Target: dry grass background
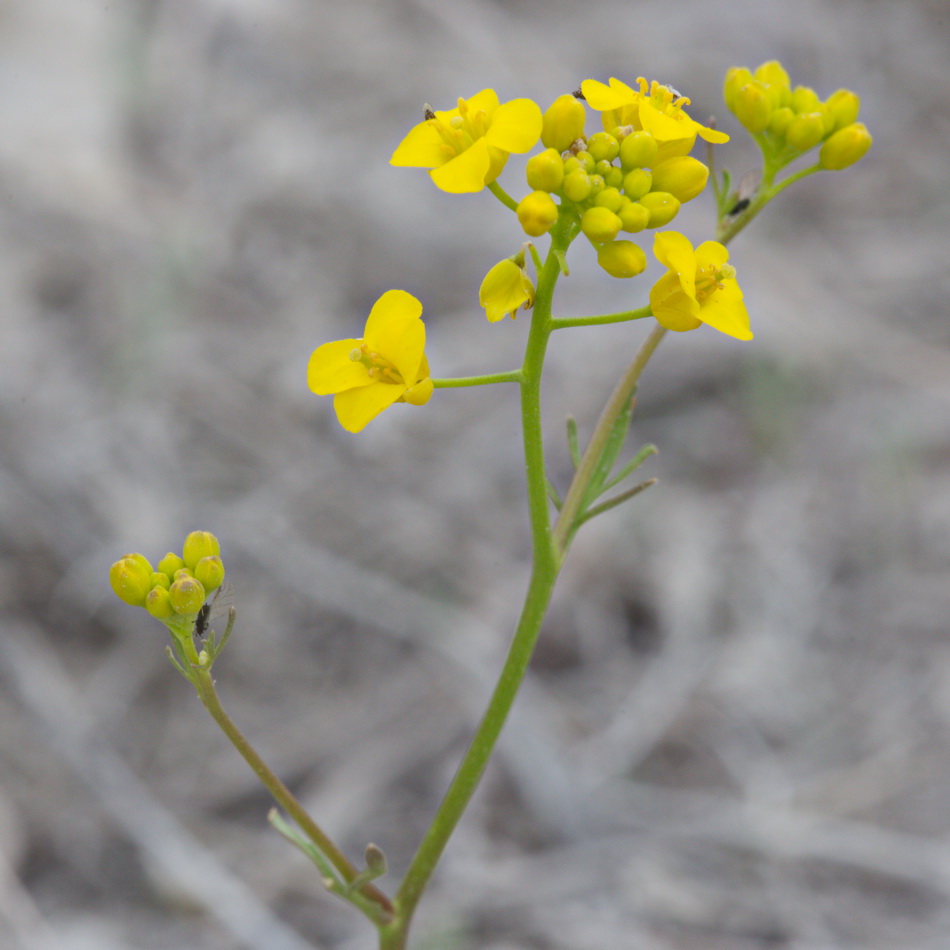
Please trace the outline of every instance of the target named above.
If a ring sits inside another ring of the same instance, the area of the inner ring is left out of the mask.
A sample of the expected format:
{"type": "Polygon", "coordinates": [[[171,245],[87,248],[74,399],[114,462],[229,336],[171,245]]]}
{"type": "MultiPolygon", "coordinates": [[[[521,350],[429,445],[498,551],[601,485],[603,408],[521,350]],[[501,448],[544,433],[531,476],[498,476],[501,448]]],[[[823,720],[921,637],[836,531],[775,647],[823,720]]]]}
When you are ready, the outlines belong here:
{"type": "MultiPolygon", "coordinates": [[[[950,10],[944,0],[812,0],[808,2],[381,0],[4,0],[0,5],[0,361],[0,945],[15,950],[370,949],[370,928],[322,893],[315,872],[265,826],[266,797],[164,659],[162,629],[110,595],[106,568],[127,549],[158,557],[196,526],[216,531],[223,543],[240,623],[217,676],[223,699],[253,740],[354,856],[372,839],[401,871],[458,760],[506,645],[525,581],[527,540],[514,405],[503,390],[439,392],[426,409],[396,408],[356,439],[305,389],[305,359],[317,343],[357,332],[375,296],[396,285],[424,300],[434,372],[446,376],[514,365],[526,323],[488,326],[474,304],[481,275],[521,240],[515,223],[490,199],[441,196],[422,173],[387,166],[388,153],[427,100],[442,107],[485,86],[547,102],[588,76],[657,77],[693,96],[695,113],[737,130],[718,102],[723,70],[775,57],[824,96],[843,84],[859,91],[877,144],[857,170],[811,179],[788,193],[732,247],[758,335],[748,346],[703,330],[667,341],[644,381],[634,439],[659,443],[656,489],[581,533],[567,566],[515,721],[419,912],[415,946],[432,950],[754,950],[943,950],[950,945],[950,269],[947,265],[950,10]]],[[[555,475],[566,477],[561,421],[571,411],[587,427],[645,328],[636,325],[558,334],[545,406],[555,475]]],[[[598,312],[631,303],[629,285],[602,276],[579,245],[560,312],[598,312]]],[[[681,220],[696,239],[708,235],[711,207],[703,198],[681,220]]],[[[755,158],[738,134],[722,160],[740,174],[755,158]]]]}

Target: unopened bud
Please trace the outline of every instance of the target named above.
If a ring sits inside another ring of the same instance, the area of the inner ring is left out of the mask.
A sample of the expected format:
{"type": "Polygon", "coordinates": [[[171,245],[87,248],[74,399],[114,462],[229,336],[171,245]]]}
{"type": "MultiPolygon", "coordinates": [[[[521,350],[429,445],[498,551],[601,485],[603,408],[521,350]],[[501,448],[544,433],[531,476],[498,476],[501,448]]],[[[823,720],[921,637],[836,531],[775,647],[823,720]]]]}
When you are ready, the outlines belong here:
{"type": "Polygon", "coordinates": [[[560,152],[566,151],[577,139],[583,137],[586,118],[585,105],[572,95],[566,94],[557,98],[543,115],[541,138],[543,144],[560,152]]]}
{"type": "Polygon", "coordinates": [[[558,216],[558,207],[548,192],[537,190],[528,195],[518,204],[516,213],[523,230],[529,235],[535,237],[543,235],[553,226],[558,216]]]}
{"type": "Polygon", "coordinates": [[[225,568],[219,555],[211,555],[201,559],[194,567],[194,576],[201,584],[208,594],[220,587],[225,575],[225,568]]]}
{"type": "Polygon", "coordinates": [[[597,244],[614,240],[621,229],[621,221],[618,215],[606,208],[594,206],[586,210],[581,217],[581,229],[591,242],[597,244]]]}
{"type": "Polygon", "coordinates": [[[150,591],[146,597],[144,605],[149,614],[157,619],[164,621],[173,615],[175,611],[172,605],[169,591],[162,587],[157,586],[150,591]]]}
{"type": "Polygon", "coordinates": [[[220,545],[217,538],[211,533],[206,531],[193,531],[187,537],[184,544],[182,556],[185,566],[192,570],[201,558],[212,555],[220,555],[220,545]]]}
{"type": "Polygon", "coordinates": [[[526,164],[526,175],[528,186],[533,189],[549,192],[559,191],[564,178],[564,162],[557,150],[550,148],[529,158],[526,164]]]}
{"type": "Polygon", "coordinates": [[[835,129],[841,129],[855,122],[858,116],[860,108],[860,99],[858,95],[848,89],[839,89],[828,98],[825,103],[835,123],[835,129]]]}
{"type": "Polygon", "coordinates": [[[148,561],[141,554],[132,554],[125,556],[111,566],[109,575],[111,588],[122,601],[134,606],[144,606],[146,595],[152,586],[151,577],[153,572],[148,561]]]}
{"type": "Polygon", "coordinates": [[[819,155],[819,162],[824,169],[831,170],[840,170],[850,166],[863,157],[872,144],[872,137],[863,123],[853,123],[832,134],[822,146],[819,155]]]}
{"type": "Polygon", "coordinates": [[[690,200],[702,192],[708,180],[709,168],[699,160],[688,155],[670,159],[657,166],[653,171],[652,188],[658,191],[670,193],[682,203],[690,200]]]}
{"type": "Polygon", "coordinates": [[[656,156],[659,146],[655,138],[649,131],[634,131],[622,139],[619,154],[622,167],[626,170],[636,168],[651,167],[656,156]]]}
{"type": "Polygon", "coordinates": [[[616,278],[630,278],[644,272],[647,263],[646,256],[641,248],[631,241],[621,240],[615,240],[598,247],[598,263],[607,273],[616,278]]]}
{"type": "Polygon", "coordinates": [[[172,552],[168,552],[158,563],[157,570],[167,575],[169,579],[173,578],[176,571],[184,567],[184,561],[180,556],[172,552]]]}
{"type": "Polygon", "coordinates": [[[802,152],[809,150],[820,142],[826,134],[826,126],[821,114],[818,111],[797,115],[789,124],[785,131],[786,142],[793,148],[802,152]]]}
{"type": "Polygon", "coordinates": [[[639,203],[647,209],[650,215],[648,227],[652,228],[661,227],[670,222],[678,212],[680,203],[675,196],[667,192],[652,191],[639,199],[639,203]]]}
{"type": "Polygon", "coordinates": [[[195,577],[181,576],[172,584],[168,593],[172,607],[176,612],[185,616],[196,616],[206,599],[206,593],[204,587],[195,577]]]}
{"type": "Polygon", "coordinates": [[[744,86],[735,94],[732,110],[741,124],[751,133],[757,133],[762,131],[768,126],[773,108],[773,104],[763,84],[754,80],[744,86]]]}

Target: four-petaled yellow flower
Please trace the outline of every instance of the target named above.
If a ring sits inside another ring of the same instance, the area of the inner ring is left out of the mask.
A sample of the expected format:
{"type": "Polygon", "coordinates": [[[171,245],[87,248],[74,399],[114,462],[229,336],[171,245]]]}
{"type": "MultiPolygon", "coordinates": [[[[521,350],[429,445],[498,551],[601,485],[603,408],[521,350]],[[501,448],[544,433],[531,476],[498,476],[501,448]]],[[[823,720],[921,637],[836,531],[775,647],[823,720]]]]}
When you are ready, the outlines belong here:
{"type": "Polygon", "coordinates": [[[704,242],[694,250],[688,239],[680,233],[670,231],[656,234],[654,244],[655,257],[670,270],[651,289],[650,300],[653,315],[662,326],[675,331],[684,331],[697,328],[703,323],[740,340],[752,340],[748,313],[743,302],[743,295],[736,279],[735,269],[727,263],[728,251],[721,243],[710,241],[704,242]]]}
{"type": "Polygon", "coordinates": [[[487,319],[491,322],[498,322],[508,315],[515,319],[518,308],[522,306],[526,309],[533,307],[535,296],[535,288],[524,267],[524,259],[522,253],[520,264],[517,258],[505,259],[492,267],[482,282],[479,293],[479,303],[485,308],[487,319]]]}
{"type": "Polygon", "coordinates": [[[358,432],[385,409],[397,401],[420,405],[429,401],[433,388],[425,352],[425,327],[421,319],[422,305],[415,297],[402,290],[389,290],[379,298],[369,314],[362,339],[347,339],[324,344],[312,353],[308,367],[308,385],[318,395],[334,395],[334,406],[339,422],[347,431],[358,432]]]}
{"type": "Polygon", "coordinates": [[[454,110],[433,112],[427,108],[425,120],[412,129],[397,148],[390,161],[391,165],[428,168],[433,181],[441,190],[451,193],[470,193],[480,191],[498,177],[511,153],[523,153],[529,151],[539,139],[542,126],[541,108],[530,99],[517,99],[501,104],[493,89],[485,89],[468,99],[458,99],[458,107],[454,110]]]}
{"type": "Polygon", "coordinates": [[[688,98],[677,93],[668,86],[654,81],[648,85],[646,78],[638,77],[639,91],[614,78],[610,78],[608,85],[592,79],[581,82],[581,90],[590,107],[603,113],[604,129],[609,131],[618,126],[630,125],[636,130],[644,130],[652,134],[661,146],[655,164],[676,155],[685,155],[691,150],[698,135],[708,142],[718,144],[730,140],[727,134],[704,126],[690,117],[683,108],[691,103],[688,98]]]}

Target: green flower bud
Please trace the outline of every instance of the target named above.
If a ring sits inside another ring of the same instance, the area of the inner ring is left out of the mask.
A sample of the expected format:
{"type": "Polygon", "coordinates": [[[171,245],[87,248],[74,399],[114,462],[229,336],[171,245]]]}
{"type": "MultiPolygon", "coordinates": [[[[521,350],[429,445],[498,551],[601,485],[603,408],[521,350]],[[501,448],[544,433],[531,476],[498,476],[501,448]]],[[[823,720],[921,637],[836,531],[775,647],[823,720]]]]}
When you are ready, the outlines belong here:
{"type": "Polygon", "coordinates": [[[167,575],[169,579],[173,578],[176,571],[184,567],[184,562],[181,557],[172,552],[168,552],[158,563],[157,570],[167,575]]]}
{"type": "Polygon", "coordinates": [[[736,112],[735,104],[737,95],[740,89],[747,85],[753,80],[753,76],[750,70],[745,67],[733,67],[728,70],[725,76],[723,91],[724,100],[727,108],[734,113],[736,112]]]}
{"type": "Polygon", "coordinates": [[[537,190],[528,195],[518,204],[516,212],[520,223],[523,229],[528,235],[536,237],[543,235],[553,226],[558,216],[558,208],[548,192],[537,190]]]}
{"type": "Polygon", "coordinates": [[[768,84],[774,84],[790,88],[790,76],[778,60],[771,60],[761,64],[754,72],[754,78],[768,84]]]}
{"type": "Polygon", "coordinates": [[[650,215],[648,227],[654,228],[663,226],[671,221],[677,214],[681,203],[670,193],[658,191],[652,191],[639,199],[639,203],[647,209],[650,215]]]}
{"type": "Polygon", "coordinates": [[[128,554],[111,565],[109,575],[110,585],[117,596],[126,603],[135,606],[144,606],[147,593],[152,588],[151,577],[153,572],[148,561],[141,554],[128,554]]]}
{"type": "Polygon", "coordinates": [[[671,193],[682,203],[690,200],[702,192],[708,179],[709,169],[705,164],[690,156],[682,156],[670,159],[658,165],[653,169],[652,188],[658,191],[671,193]]]}
{"type": "Polygon", "coordinates": [[[598,264],[610,275],[617,278],[629,278],[644,272],[647,263],[646,256],[640,247],[631,241],[623,240],[616,240],[602,245],[598,250],[598,264]]]}
{"type": "Polygon", "coordinates": [[[618,189],[609,187],[605,187],[594,199],[595,206],[604,207],[613,212],[617,212],[624,200],[618,189]]]}
{"type": "Polygon", "coordinates": [[[796,86],[792,92],[790,105],[794,112],[801,114],[818,111],[821,102],[815,91],[812,88],[803,86],[796,86]]]}
{"type": "Polygon", "coordinates": [[[621,168],[611,165],[604,175],[605,186],[607,187],[620,189],[622,186],[624,174],[621,168]]]}
{"type": "Polygon", "coordinates": [[[569,93],[558,97],[544,113],[541,136],[542,143],[548,148],[552,148],[560,152],[566,151],[578,139],[583,137],[586,118],[586,110],[583,103],[569,93]]]}
{"type": "Polygon", "coordinates": [[[777,136],[784,137],[785,131],[796,116],[790,107],[784,106],[773,111],[768,126],[768,131],[777,136]]]}
{"type": "Polygon", "coordinates": [[[193,531],[187,537],[184,544],[182,558],[186,567],[192,570],[197,563],[202,557],[220,554],[220,546],[217,538],[208,531],[193,531]]]}
{"type": "Polygon", "coordinates": [[[754,134],[762,131],[768,126],[772,111],[773,105],[764,85],[755,79],[737,92],[734,98],[734,106],[733,111],[739,121],[749,132],[754,134]]]}
{"type": "Polygon", "coordinates": [[[634,201],[621,207],[617,214],[621,221],[622,230],[629,233],[635,233],[644,230],[648,225],[650,221],[650,213],[648,209],[638,202],[634,201]]]}
{"type": "Polygon", "coordinates": [[[624,176],[623,185],[624,194],[631,199],[635,201],[651,190],[653,183],[653,175],[649,170],[642,168],[635,168],[624,176]]]}
{"type": "Polygon", "coordinates": [[[857,162],[868,150],[872,143],[872,137],[863,123],[853,123],[832,134],[823,144],[819,153],[819,163],[825,170],[841,170],[857,162]]]}
{"type": "Polygon", "coordinates": [[[860,99],[858,95],[848,89],[839,89],[826,100],[825,105],[828,109],[837,129],[843,128],[855,122],[858,116],[860,107],[860,99]]]}
{"type": "Polygon", "coordinates": [[[593,198],[602,191],[603,191],[606,186],[603,176],[596,174],[590,175],[591,191],[589,197],[593,198]]]}
{"type": "Polygon", "coordinates": [[[789,124],[785,132],[785,139],[789,146],[801,152],[807,151],[819,143],[824,137],[826,133],[826,126],[821,114],[818,111],[797,115],[789,124]]]}
{"type": "Polygon", "coordinates": [[[587,150],[580,150],[574,156],[578,161],[580,167],[589,174],[592,174],[595,170],[596,162],[587,150]]]}
{"type": "Polygon", "coordinates": [[[612,135],[606,132],[596,132],[589,137],[587,145],[587,149],[596,161],[604,160],[610,162],[619,155],[620,146],[618,140],[612,135]]]}
{"type": "Polygon", "coordinates": [[[202,585],[196,578],[188,576],[181,576],[173,582],[168,592],[172,608],[178,613],[188,617],[196,615],[206,600],[206,592],[202,585]]]}
{"type": "Polygon", "coordinates": [[[591,181],[589,175],[579,167],[566,175],[562,188],[562,192],[564,196],[575,202],[580,202],[586,200],[591,191],[591,181]]]}
{"type": "Polygon", "coordinates": [[[621,229],[621,220],[615,213],[606,208],[594,206],[586,210],[581,217],[581,229],[591,242],[596,244],[614,240],[621,229]]]}
{"type": "Polygon", "coordinates": [[[200,560],[195,567],[194,572],[195,577],[209,594],[221,586],[225,575],[225,568],[219,555],[211,555],[200,560]]]}
{"type": "Polygon", "coordinates": [[[559,190],[563,181],[565,172],[564,162],[557,150],[550,148],[529,158],[526,164],[526,172],[527,184],[531,189],[549,192],[555,192],[559,190]]]}
{"type": "Polygon", "coordinates": [[[160,571],[152,572],[151,579],[151,583],[153,587],[161,587],[166,590],[170,587],[171,579],[168,575],[160,571]]]}
{"type": "Polygon", "coordinates": [[[166,588],[159,586],[155,586],[146,596],[144,605],[149,614],[159,620],[165,621],[175,613],[171,603],[170,593],[166,588]]]}
{"type": "Polygon", "coordinates": [[[623,138],[620,144],[619,157],[624,170],[652,166],[659,147],[658,143],[652,134],[646,131],[636,131],[623,138]]]}
{"type": "Polygon", "coordinates": [[[595,163],[594,172],[604,178],[614,167],[608,160],[599,160],[595,163]]]}

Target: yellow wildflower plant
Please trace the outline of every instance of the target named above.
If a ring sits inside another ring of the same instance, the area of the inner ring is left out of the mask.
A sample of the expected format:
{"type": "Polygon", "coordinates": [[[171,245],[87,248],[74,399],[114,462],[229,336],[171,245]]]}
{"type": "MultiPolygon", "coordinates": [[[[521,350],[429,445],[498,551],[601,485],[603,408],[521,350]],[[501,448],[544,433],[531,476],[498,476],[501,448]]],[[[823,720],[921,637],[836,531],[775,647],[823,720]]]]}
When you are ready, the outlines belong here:
{"type": "Polygon", "coordinates": [[[650,304],[654,316],[663,327],[676,331],[687,331],[706,324],[739,340],[750,340],[753,336],[742,292],[736,279],[735,268],[728,264],[728,252],[724,245],[708,240],[694,249],[688,239],[678,232],[668,231],[655,234],[654,255],[668,269],[668,273],[659,279],[650,292],[650,304]]]}
{"type": "Polygon", "coordinates": [[[527,310],[533,306],[535,297],[535,287],[524,267],[524,257],[522,252],[520,264],[517,257],[506,259],[493,266],[486,275],[479,290],[479,302],[486,312],[487,319],[491,322],[498,322],[508,315],[515,319],[518,309],[523,306],[527,310]]]}
{"type": "Polygon", "coordinates": [[[541,135],[542,115],[540,107],[530,99],[515,99],[501,104],[495,91],[488,87],[468,99],[459,98],[457,108],[447,111],[433,111],[427,107],[426,118],[409,132],[392,155],[389,163],[394,166],[428,168],[433,181],[439,189],[449,193],[471,193],[480,191],[498,177],[511,153],[524,153],[534,147],[541,135]]]}
{"type": "Polygon", "coordinates": [[[726,133],[704,126],[690,117],[683,108],[691,103],[689,98],[680,95],[668,86],[655,81],[649,84],[645,78],[639,77],[637,91],[616,78],[611,77],[608,84],[590,79],[581,82],[581,90],[590,107],[602,113],[604,128],[608,131],[617,127],[632,126],[635,131],[643,130],[650,133],[660,145],[657,164],[671,157],[687,154],[692,148],[698,135],[706,141],[715,144],[727,142],[730,138],[726,133]]]}
{"type": "Polygon", "coordinates": [[[425,354],[425,327],[421,318],[422,306],[419,300],[403,290],[390,290],[383,294],[372,307],[361,339],[346,339],[324,344],[313,352],[308,363],[308,385],[317,395],[334,395],[334,408],[341,426],[349,432],[359,432],[373,419],[396,401],[420,406],[429,400],[433,387],[425,354]]]}

